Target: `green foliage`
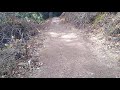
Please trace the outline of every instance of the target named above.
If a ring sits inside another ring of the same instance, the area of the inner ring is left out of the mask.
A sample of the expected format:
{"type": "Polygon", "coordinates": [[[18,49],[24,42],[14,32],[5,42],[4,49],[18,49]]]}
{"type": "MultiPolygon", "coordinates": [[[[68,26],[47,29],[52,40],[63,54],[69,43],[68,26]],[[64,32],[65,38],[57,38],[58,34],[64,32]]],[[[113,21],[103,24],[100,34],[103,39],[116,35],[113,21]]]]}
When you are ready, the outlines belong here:
{"type": "Polygon", "coordinates": [[[29,21],[33,21],[39,23],[41,23],[43,21],[43,17],[41,13],[42,12],[0,12],[0,23],[5,23],[9,21],[10,21],[11,17],[12,16],[22,19],[24,19],[28,21],[29,23],[29,21]]]}
{"type": "Polygon", "coordinates": [[[38,23],[41,23],[43,21],[43,17],[41,13],[39,12],[16,12],[15,16],[19,18],[22,18],[27,20],[28,21],[32,20],[38,23]]]}
{"type": "Polygon", "coordinates": [[[8,19],[6,15],[6,13],[0,12],[0,23],[7,23],[5,22],[9,20],[8,19]]]}
{"type": "Polygon", "coordinates": [[[43,22],[44,20],[49,18],[52,17],[60,16],[62,12],[0,12],[0,23],[5,23],[10,21],[11,17],[11,16],[16,17],[20,19],[24,19],[28,21],[28,22],[31,21],[39,23],[43,22]]]}
{"type": "Polygon", "coordinates": [[[104,19],[105,15],[105,12],[100,12],[96,17],[93,23],[93,25],[95,25],[99,22],[104,19]]]}

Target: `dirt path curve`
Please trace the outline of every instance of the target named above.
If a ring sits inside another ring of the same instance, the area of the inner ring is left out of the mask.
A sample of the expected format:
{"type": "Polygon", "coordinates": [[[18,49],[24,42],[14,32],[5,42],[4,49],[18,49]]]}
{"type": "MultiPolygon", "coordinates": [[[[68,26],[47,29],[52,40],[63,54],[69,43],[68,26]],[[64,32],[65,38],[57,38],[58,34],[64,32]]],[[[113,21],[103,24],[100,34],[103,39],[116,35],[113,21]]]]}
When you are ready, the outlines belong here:
{"type": "MultiPolygon", "coordinates": [[[[39,61],[43,63],[43,64],[38,70],[34,70],[30,77],[35,78],[106,78],[119,77],[120,73],[120,70],[117,69],[113,67],[111,67],[104,63],[104,60],[106,58],[101,58],[96,56],[91,49],[95,47],[93,46],[89,46],[89,42],[84,37],[83,33],[81,32],[79,32],[74,28],[65,24],[60,24],[60,20],[53,20],[50,25],[47,29],[48,29],[46,33],[47,38],[44,43],[44,47],[40,52],[39,50],[35,53],[38,53],[39,59],[39,61]],[[102,60],[103,62],[101,62],[102,60]]],[[[97,53],[97,49],[95,52],[97,53]]]]}

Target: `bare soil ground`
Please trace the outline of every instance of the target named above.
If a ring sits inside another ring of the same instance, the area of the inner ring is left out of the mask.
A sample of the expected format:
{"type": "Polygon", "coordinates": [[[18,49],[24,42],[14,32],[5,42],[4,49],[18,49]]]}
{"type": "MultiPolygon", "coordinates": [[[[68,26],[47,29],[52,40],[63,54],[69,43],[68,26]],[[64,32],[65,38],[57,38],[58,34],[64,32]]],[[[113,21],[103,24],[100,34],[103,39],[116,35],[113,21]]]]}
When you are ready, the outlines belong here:
{"type": "MultiPolygon", "coordinates": [[[[102,46],[102,40],[100,43],[100,39],[96,36],[88,36],[83,32],[82,31],[84,30],[79,30],[75,28],[71,25],[69,24],[61,23],[62,21],[58,18],[54,18],[48,22],[49,24],[47,28],[44,30],[46,30],[45,34],[46,38],[43,44],[44,47],[41,49],[40,50],[38,46],[34,55],[36,55],[37,56],[40,67],[34,70],[33,71],[29,76],[29,78],[116,78],[120,77],[120,69],[118,65],[118,58],[117,60],[114,54],[109,52],[103,44],[102,46]]],[[[39,42],[39,41],[40,40],[36,41],[39,42]]]]}
{"type": "Polygon", "coordinates": [[[49,20],[45,23],[44,28],[40,30],[38,35],[33,38],[29,43],[29,45],[30,53],[32,57],[28,58],[28,60],[22,62],[18,62],[16,70],[13,70],[16,76],[13,77],[24,78],[73,78],[119,78],[120,76],[120,69],[118,61],[118,54],[114,54],[109,52],[107,48],[103,45],[104,40],[103,39],[101,40],[99,39],[100,35],[98,36],[88,35],[83,32],[84,30],[77,29],[73,26],[72,25],[67,23],[63,23],[64,20],[62,20],[58,18],[54,18],[50,20],[49,20]]]}

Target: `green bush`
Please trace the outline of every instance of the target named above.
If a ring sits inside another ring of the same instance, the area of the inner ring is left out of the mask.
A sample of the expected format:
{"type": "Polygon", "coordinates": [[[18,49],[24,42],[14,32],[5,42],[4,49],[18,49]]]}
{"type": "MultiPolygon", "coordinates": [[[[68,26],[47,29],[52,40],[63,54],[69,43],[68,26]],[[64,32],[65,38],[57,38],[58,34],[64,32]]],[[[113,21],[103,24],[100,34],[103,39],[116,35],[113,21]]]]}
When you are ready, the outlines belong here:
{"type": "Polygon", "coordinates": [[[39,12],[16,12],[15,15],[16,17],[26,19],[28,21],[32,20],[38,23],[41,23],[43,21],[43,17],[41,13],[39,12]]]}
{"type": "Polygon", "coordinates": [[[29,23],[29,21],[33,21],[39,23],[41,23],[43,21],[43,17],[41,13],[42,12],[0,12],[0,23],[4,23],[8,22],[11,18],[11,16],[17,17],[18,18],[27,20],[29,23]]]}
{"type": "Polygon", "coordinates": [[[99,24],[97,23],[104,19],[106,13],[104,12],[100,12],[96,17],[93,23],[93,25],[99,24]]]}

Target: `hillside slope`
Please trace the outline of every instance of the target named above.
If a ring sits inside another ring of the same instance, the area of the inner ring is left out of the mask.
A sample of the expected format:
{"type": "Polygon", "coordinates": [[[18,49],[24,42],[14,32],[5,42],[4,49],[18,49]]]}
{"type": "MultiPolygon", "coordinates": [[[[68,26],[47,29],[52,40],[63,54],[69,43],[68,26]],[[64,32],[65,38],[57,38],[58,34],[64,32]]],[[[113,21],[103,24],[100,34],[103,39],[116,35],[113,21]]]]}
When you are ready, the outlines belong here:
{"type": "Polygon", "coordinates": [[[120,35],[119,28],[119,13],[112,13],[104,12],[106,13],[90,12],[64,12],[60,17],[56,17],[46,20],[39,28],[35,28],[38,30],[37,34],[28,41],[28,45],[27,47],[29,50],[29,57],[25,59],[20,59],[14,62],[8,62],[7,60],[7,64],[3,65],[1,65],[0,71],[4,70],[4,66],[6,67],[10,66],[10,63],[12,63],[11,69],[5,69],[5,72],[0,73],[0,76],[4,78],[5,77],[26,78],[81,78],[119,78],[120,76],[120,50],[119,33],[120,35]],[[7,70],[9,73],[6,72],[7,70]],[[5,75],[8,74],[9,76],[5,75]]]}
{"type": "MultiPolygon", "coordinates": [[[[81,29],[76,29],[73,25],[66,23],[62,23],[61,19],[57,18],[53,18],[48,22],[44,25],[50,24],[43,30],[47,31],[45,33],[46,38],[43,44],[44,46],[44,48],[40,49],[37,47],[35,55],[36,58],[37,56],[37,62],[39,62],[40,66],[37,68],[33,70],[33,72],[27,77],[38,78],[105,78],[120,77],[120,69],[117,60],[113,60],[111,57],[106,51],[105,47],[102,45],[95,42],[94,41],[93,37],[91,37],[85,33],[81,29]]],[[[38,42],[39,44],[39,39],[38,42]]]]}

